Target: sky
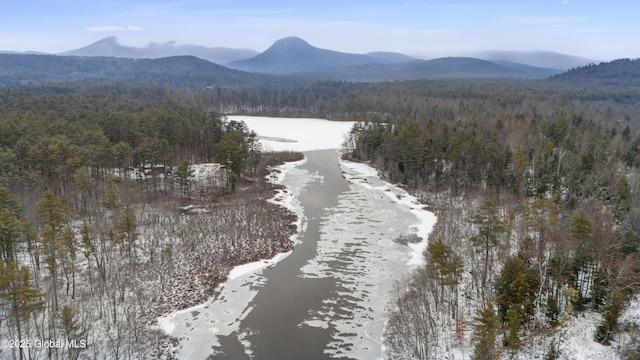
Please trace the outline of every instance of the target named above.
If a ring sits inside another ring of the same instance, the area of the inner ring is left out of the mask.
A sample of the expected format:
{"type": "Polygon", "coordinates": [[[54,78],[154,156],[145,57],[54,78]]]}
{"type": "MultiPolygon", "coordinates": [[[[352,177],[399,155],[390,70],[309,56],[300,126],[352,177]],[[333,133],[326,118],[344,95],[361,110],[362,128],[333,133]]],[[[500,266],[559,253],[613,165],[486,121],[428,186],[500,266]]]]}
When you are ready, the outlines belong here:
{"type": "Polygon", "coordinates": [[[116,36],[122,45],[139,46],[170,41],[182,44],[243,48],[264,51],[277,39],[297,35],[317,47],[352,53],[364,53],[372,51],[395,51],[424,58],[467,55],[487,50],[525,51],[542,50],[564,53],[603,61],[626,57],[640,58],[640,0],[495,0],[491,1],[455,0],[408,1],[398,0],[275,0],[18,0],[3,2],[0,14],[0,50],[57,53],[82,47],[108,36],[116,36]]]}

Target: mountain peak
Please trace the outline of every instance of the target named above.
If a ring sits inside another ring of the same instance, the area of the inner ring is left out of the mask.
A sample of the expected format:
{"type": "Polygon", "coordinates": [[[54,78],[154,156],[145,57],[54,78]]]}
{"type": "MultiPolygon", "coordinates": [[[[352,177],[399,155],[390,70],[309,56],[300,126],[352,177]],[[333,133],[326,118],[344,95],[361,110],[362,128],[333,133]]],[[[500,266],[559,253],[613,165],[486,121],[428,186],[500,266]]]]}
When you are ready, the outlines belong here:
{"type": "Polygon", "coordinates": [[[283,38],[276,40],[272,46],[311,46],[308,42],[303,39],[299,37],[294,36],[291,36],[283,38]]]}
{"type": "Polygon", "coordinates": [[[67,55],[90,56],[109,56],[109,54],[117,54],[122,52],[128,48],[119,44],[118,39],[114,36],[109,36],[88,45],[79,49],[67,51],[62,53],[61,55],[67,55]]]}
{"type": "Polygon", "coordinates": [[[292,36],[280,39],[274,42],[271,47],[264,52],[267,53],[277,53],[296,52],[314,49],[314,47],[304,40],[298,37],[292,36]]]}
{"type": "Polygon", "coordinates": [[[94,44],[102,43],[119,44],[116,36],[109,36],[107,37],[106,37],[93,43],[94,44]]]}

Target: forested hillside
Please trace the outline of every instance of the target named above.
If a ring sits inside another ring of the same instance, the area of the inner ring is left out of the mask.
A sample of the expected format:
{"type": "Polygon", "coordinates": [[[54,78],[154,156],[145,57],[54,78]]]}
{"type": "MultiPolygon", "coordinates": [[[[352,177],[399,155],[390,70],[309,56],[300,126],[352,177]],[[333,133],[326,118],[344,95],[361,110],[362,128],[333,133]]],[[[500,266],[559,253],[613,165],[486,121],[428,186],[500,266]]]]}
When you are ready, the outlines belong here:
{"type": "Polygon", "coordinates": [[[619,59],[607,63],[593,64],[572,69],[565,73],[553,76],[555,80],[575,81],[600,81],[604,80],[608,82],[620,82],[637,83],[640,77],[640,59],[619,59]]]}
{"type": "Polygon", "coordinates": [[[307,77],[301,78],[249,73],[230,69],[193,56],[177,56],[154,59],[138,59],[107,57],[90,57],[16,54],[0,54],[0,86],[13,85],[39,85],[53,83],[75,82],[109,84],[126,82],[143,86],[156,85],[176,89],[202,89],[213,86],[222,86],[231,88],[260,89],[299,86],[307,81],[307,77]]]}

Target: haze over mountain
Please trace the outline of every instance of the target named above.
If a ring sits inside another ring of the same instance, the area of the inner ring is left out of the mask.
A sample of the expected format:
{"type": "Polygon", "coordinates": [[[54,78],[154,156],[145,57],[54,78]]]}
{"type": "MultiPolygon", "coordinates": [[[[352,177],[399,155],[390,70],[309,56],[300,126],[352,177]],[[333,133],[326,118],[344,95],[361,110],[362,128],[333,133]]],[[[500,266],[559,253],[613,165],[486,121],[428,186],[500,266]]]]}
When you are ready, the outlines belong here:
{"type": "Polygon", "coordinates": [[[225,64],[237,60],[255,56],[258,52],[248,49],[241,49],[221,47],[208,47],[197,45],[180,45],[173,42],[155,43],[151,43],[144,47],[133,47],[121,45],[116,37],[111,36],[100,40],[84,47],[77,49],[63,52],[59,55],[88,56],[122,57],[127,58],[144,58],[153,59],[165,57],[187,55],[194,56],[219,64],[225,64]]]}
{"type": "MultiPolygon", "coordinates": [[[[261,53],[250,49],[219,47],[208,47],[197,45],[180,45],[173,42],[151,43],[144,47],[136,47],[121,45],[116,37],[107,37],[82,48],[64,52],[59,55],[120,57],[129,58],[147,58],[151,59],[182,55],[193,56],[243,71],[274,74],[291,74],[300,73],[331,74],[330,78],[364,81],[394,80],[421,77],[508,77],[541,78],[553,75],[565,70],[596,62],[582,57],[544,51],[487,51],[475,54],[471,58],[490,61],[491,65],[487,63],[474,62],[473,68],[462,69],[463,62],[459,61],[443,69],[441,64],[426,65],[424,61],[396,52],[379,51],[362,54],[348,53],[319,48],[298,37],[291,36],[276,41],[268,49],[261,53]]],[[[452,62],[454,58],[443,58],[445,62],[452,62]]],[[[468,59],[464,64],[472,65],[468,59]]]]}
{"type": "Polygon", "coordinates": [[[495,50],[493,51],[486,51],[471,55],[472,56],[480,59],[492,61],[506,61],[528,65],[530,66],[565,70],[599,62],[595,60],[582,57],[547,51],[501,51],[495,50]]]}

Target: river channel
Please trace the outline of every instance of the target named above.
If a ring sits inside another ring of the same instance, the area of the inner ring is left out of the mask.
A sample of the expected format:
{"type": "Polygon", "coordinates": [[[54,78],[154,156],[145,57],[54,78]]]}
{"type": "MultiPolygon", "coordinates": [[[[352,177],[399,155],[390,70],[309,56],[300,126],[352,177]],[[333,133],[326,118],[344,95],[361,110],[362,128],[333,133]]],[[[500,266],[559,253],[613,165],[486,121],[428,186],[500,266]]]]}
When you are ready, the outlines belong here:
{"type": "Polygon", "coordinates": [[[234,277],[221,287],[216,297],[202,305],[172,314],[160,320],[162,328],[179,339],[181,348],[177,356],[186,359],[380,359],[383,355],[382,337],[394,282],[404,276],[420,261],[417,255],[425,244],[402,244],[393,240],[413,234],[426,238],[435,218],[404,191],[381,180],[372,169],[362,165],[341,161],[336,150],[305,151],[306,162],[288,170],[282,180],[301,218],[300,229],[293,252],[279,261],[265,261],[262,268],[234,277]]]}

